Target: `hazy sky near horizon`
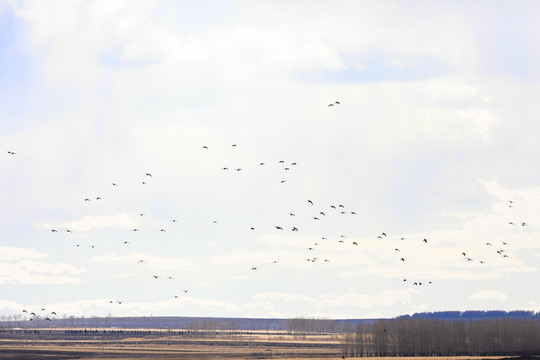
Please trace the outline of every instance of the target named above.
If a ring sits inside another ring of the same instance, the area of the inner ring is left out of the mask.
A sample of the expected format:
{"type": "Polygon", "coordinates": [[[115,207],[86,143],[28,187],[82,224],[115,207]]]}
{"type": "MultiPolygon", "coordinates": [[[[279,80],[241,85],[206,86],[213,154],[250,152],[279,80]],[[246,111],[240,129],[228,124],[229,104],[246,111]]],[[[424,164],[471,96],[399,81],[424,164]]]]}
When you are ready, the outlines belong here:
{"type": "Polygon", "coordinates": [[[0,1],[0,314],[21,314],[22,309],[69,315],[176,315],[181,316],[370,318],[442,310],[540,310],[539,268],[540,264],[540,107],[537,97],[540,92],[540,3],[532,1],[141,1],[0,1]]]}

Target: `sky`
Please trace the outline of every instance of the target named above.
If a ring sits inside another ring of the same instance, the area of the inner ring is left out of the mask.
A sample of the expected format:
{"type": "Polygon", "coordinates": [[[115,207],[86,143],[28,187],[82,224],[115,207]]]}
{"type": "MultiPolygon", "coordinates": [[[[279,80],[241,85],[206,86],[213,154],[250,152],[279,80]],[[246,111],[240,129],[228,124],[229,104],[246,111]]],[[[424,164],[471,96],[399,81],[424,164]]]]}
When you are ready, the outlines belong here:
{"type": "Polygon", "coordinates": [[[446,310],[540,310],[540,174],[539,159],[540,27],[540,3],[533,1],[155,1],[0,1],[0,314],[27,316],[23,309],[45,316],[146,316],[376,318],[446,310]]]}

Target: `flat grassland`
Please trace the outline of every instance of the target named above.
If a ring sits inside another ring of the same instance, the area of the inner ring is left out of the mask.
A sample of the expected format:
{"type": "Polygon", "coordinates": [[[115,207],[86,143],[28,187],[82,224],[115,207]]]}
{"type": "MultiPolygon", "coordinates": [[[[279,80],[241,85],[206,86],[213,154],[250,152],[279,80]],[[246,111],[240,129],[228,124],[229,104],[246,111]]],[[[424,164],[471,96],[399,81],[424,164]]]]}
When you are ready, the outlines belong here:
{"type": "MultiPolygon", "coordinates": [[[[39,332],[22,332],[4,333],[0,334],[0,359],[36,359],[149,359],[254,359],[341,359],[341,348],[339,339],[334,335],[308,335],[300,337],[280,332],[268,332],[258,331],[208,336],[208,333],[181,335],[174,331],[161,330],[149,331],[126,330],[114,332],[99,330],[71,333],[61,329],[39,329],[39,332]]],[[[457,360],[498,359],[501,357],[447,357],[429,358],[425,357],[421,360],[457,360]]],[[[411,360],[415,358],[403,358],[403,360],[411,360]]]]}

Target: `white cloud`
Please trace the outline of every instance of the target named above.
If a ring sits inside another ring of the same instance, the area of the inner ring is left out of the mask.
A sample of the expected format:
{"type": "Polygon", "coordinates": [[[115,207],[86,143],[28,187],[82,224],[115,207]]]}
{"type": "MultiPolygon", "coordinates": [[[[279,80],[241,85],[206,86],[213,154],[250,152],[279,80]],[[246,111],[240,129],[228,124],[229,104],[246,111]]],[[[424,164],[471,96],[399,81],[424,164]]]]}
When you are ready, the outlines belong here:
{"type": "Polygon", "coordinates": [[[26,259],[34,259],[32,260],[41,259],[47,257],[48,255],[31,248],[11,247],[0,247],[0,261],[8,261],[26,259]]]}
{"type": "Polygon", "coordinates": [[[3,247],[0,250],[0,283],[43,284],[56,284],[77,283],[81,280],[68,275],[86,273],[85,267],[79,267],[66,263],[58,263],[54,264],[39,260],[45,258],[49,255],[39,252],[35,249],[27,248],[3,247]]]}
{"type": "Polygon", "coordinates": [[[330,296],[322,296],[318,297],[287,293],[261,293],[252,295],[252,299],[257,300],[267,300],[291,302],[296,302],[306,304],[311,304],[318,308],[348,307],[370,309],[376,305],[389,306],[397,303],[406,304],[412,302],[412,296],[417,290],[409,288],[410,289],[392,290],[386,290],[374,295],[358,293],[352,290],[340,295],[330,296]]]}
{"type": "Polygon", "coordinates": [[[477,300],[494,300],[492,299],[501,300],[506,300],[508,296],[504,293],[498,290],[480,290],[470,295],[470,298],[477,300]]]}
{"type": "Polygon", "coordinates": [[[139,252],[134,252],[127,254],[110,253],[103,255],[94,256],[91,261],[100,262],[111,262],[116,263],[120,262],[137,265],[137,264],[152,269],[165,270],[163,271],[181,269],[184,271],[192,271],[193,261],[176,257],[158,256],[148,254],[139,252]],[[142,260],[142,263],[138,263],[142,260]]]}
{"type": "Polygon", "coordinates": [[[63,224],[63,227],[75,231],[88,231],[101,228],[108,227],[119,227],[132,229],[138,227],[138,222],[131,216],[125,213],[120,213],[115,215],[101,216],[86,216],[79,220],[68,222],[63,224]]]}

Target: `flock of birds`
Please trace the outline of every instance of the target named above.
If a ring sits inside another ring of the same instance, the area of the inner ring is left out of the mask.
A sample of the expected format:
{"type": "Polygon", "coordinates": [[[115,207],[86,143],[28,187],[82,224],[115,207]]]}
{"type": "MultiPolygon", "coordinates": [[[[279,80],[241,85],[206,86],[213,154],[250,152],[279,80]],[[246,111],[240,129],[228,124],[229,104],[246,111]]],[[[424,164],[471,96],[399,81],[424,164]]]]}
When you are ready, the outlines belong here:
{"type": "MultiPolygon", "coordinates": [[[[305,199],[299,215],[294,209],[282,215],[288,217],[287,224],[266,224],[264,231],[272,230],[279,233],[289,231],[295,233],[304,231],[307,218],[314,222],[323,222],[338,216],[357,216],[357,210],[350,208],[339,202],[328,204],[321,204],[314,199],[305,199]],[[295,224],[295,219],[301,218],[302,219],[295,224]]],[[[332,252],[324,252],[325,244],[332,243],[351,247],[350,249],[363,247],[361,241],[356,238],[350,240],[347,234],[336,232],[332,234],[318,234],[319,239],[306,247],[305,261],[311,263],[332,263],[332,252]]],[[[411,241],[430,247],[430,240],[426,238],[410,240],[403,236],[390,236],[386,230],[375,236],[378,241],[387,244],[388,250],[392,252],[397,264],[408,263],[406,244],[411,241]]],[[[499,256],[503,258],[508,258],[508,243],[497,244],[486,242],[485,247],[491,249],[499,256]]],[[[468,250],[463,250],[460,255],[466,261],[484,264],[488,261],[481,253],[474,257],[470,255],[468,250]]],[[[430,279],[411,279],[404,275],[400,281],[416,286],[428,285],[434,282],[430,279]]],[[[285,172],[290,172],[299,166],[297,162],[286,162],[282,160],[278,160],[273,163],[278,166],[285,172]]],[[[263,264],[254,264],[245,270],[257,271],[266,266],[271,266],[279,263],[281,259],[271,259],[263,264]]],[[[171,217],[168,222],[152,230],[161,233],[166,233],[169,225],[181,223],[180,219],[171,217]]],[[[149,185],[155,177],[149,172],[143,172],[139,181],[140,185],[149,185]]],[[[49,231],[57,234],[61,232],[72,235],[75,230],[68,228],[51,227],[49,231]]],[[[103,200],[102,195],[96,196],[84,196],[80,199],[86,203],[98,202],[103,200]]],[[[161,279],[174,280],[175,276],[149,273],[147,277],[157,280],[161,279]]],[[[240,167],[222,166],[221,171],[226,172],[231,171],[240,172],[244,169],[240,167]]],[[[515,226],[525,227],[529,225],[522,221],[509,221],[507,226],[515,226]]],[[[25,308],[22,312],[30,315],[30,322],[38,317],[40,312],[28,312],[25,308]]],[[[255,231],[260,227],[253,224],[246,224],[246,230],[255,231]]],[[[44,316],[45,320],[50,320],[57,314],[53,311],[44,316]]],[[[123,304],[125,300],[107,300],[109,304],[123,304]]],[[[109,183],[111,187],[120,189],[122,185],[114,181],[109,183]]],[[[140,212],[132,216],[140,218],[147,216],[146,212],[140,212]]],[[[190,289],[183,287],[177,291],[182,294],[187,294],[190,289]]],[[[128,231],[136,233],[144,229],[138,227],[133,227],[128,231]]],[[[142,258],[137,260],[137,264],[147,264],[147,259],[142,258]]],[[[210,151],[211,147],[207,145],[201,145],[202,151],[210,151]]],[[[515,200],[509,200],[507,205],[511,208],[516,205],[515,200]]],[[[122,240],[122,245],[129,246],[133,240],[122,240]]],[[[6,152],[9,156],[17,156],[16,152],[10,150],[6,152]]],[[[328,107],[340,105],[339,101],[329,103],[328,107]]],[[[268,162],[258,162],[259,167],[268,166],[268,162]]],[[[98,245],[93,243],[85,245],[93,249],[98,245]]],[[[82,242],[74,245],[78,248],[83,248],[82,242]]],[[[240,148],[236,143],[230,146],[235,149],[240,148]]],[[[218,219],[213,219],[212,224],[219,224],[218,219]]],[[[307,229],[308,234],[313,236],[313,230],[307,229]]],[[[178,293],[171,296],[176,299],[180,297],[178,293]]],[[[286,183],[286,179],[281,179],[278,183],[286,183]]],[[[44,313],[46,309],[42,308],[40,313],[44,313]]]]}

